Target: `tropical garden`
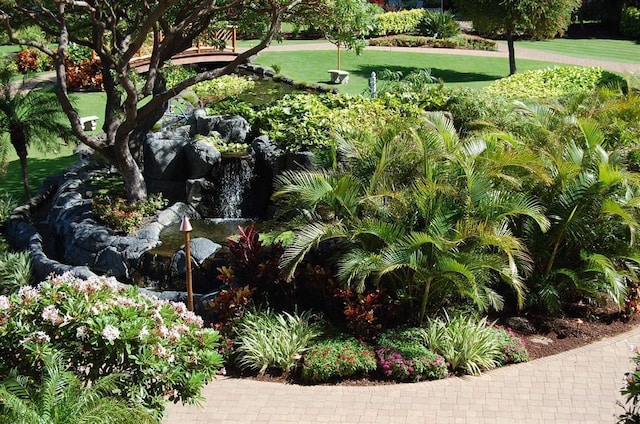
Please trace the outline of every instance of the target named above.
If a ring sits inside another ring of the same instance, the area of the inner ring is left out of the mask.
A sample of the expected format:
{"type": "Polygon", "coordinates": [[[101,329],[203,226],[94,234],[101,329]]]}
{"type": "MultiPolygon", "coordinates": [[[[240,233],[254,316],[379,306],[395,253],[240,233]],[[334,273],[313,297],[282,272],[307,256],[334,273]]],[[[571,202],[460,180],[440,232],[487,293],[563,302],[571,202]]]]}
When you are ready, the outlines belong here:
{"type": "MultiPolygon", "coordinates": [[[[615,74],[596,67],[554,67],[515,73],[515,59],[510,54],[510,76],[479,87],[453,86],[427,69],[376,69],[379,79],[376,93],[296,93],[259,105],[240,99],[252,90],[252,81],[230,75],[239,62],[263,49],[277,33],[281,20],[289,19],[296,30],[320,31],[340,49],[359,51],[366,37],[383,36],[369,44],[494,47],[491,39],[461,35],[453,15],[395,11],[372,20],[380,11],[354,1],[341,6],[363,6],[350,23],[364,30],[334,23],[335,10],[323,9],[323,2],[284,2],[270,15],[260,2],[247,2],[241,28],[266,35],[236,63],[212,70],[177,69],[166,62],[185,45],[178,32],[195,39],[205,18],[187,13],[195,6],[159,1],[155,8],[126,16],[127,25],[113,21],[98,8],[90,11],[96,22],[107,22],[108,31],[69,12],[68,29],[53,17],[40,27],[45,36],[31,37],[29,2],[2,2],[23,20],[2,19],[12,42],[36,48],[36,55],[20,52],[16,68],[43,71],[52,62],[60,90],[30,89],[15,92],[11,65],[0,76],[0,120],[8,135],[2,151],[5,165],[11,146],[19,159],[21,190],[30,198],[28,146],[50,153],[61,147],[52,134],[65,141],[73,137],[98,151],[118,172],[118,182],[104,181],[107,197],[122,196],[120,203],[93,203],[95,218],[115,227],[123,221],[114,209],[127,214],[127,225],[114,231],[134,233],[141,220],[167,203],[147,193],[138,166],[139,140],[165,112],[161,105],[176,95],[196,99],[209,113],[240,114],[251,124],[252,136],[265,135],[283,151],[314,153],[314,169],[285,172],[277,177],[270,208],[280,230],[263,234],[251,224],[227,240],[228,260],[210,286],[218,293],[199,316],[180,303],[149,298],[133,287],[106,276],[83,280],[68,274],[32,282],[29,253],[16,252],[0,238],[0,378],[0,418],[14,422],[158,422],[167,402],[198,402],[201,388],[219,373],[274,375],[305,384],[331,383],[350,378],[410,382],[472,374],[529,359],[522,338],[503,323],[512,316],[594,316],[604,307],[624,318],[636,313],[640,259],[637,237],[640,202],[640,86],[632,76],[615,74]],[[104,136],[87,132],[80,123],[82,103],[67,89],[79,80],[105,89],[104,136]],[[139,29],[152,33],[155,65],[145,77],[129,71],[125,65],[147,38],[139,29]],[[135,37],[126,37],[126,25],[136,28],[135,37]]],[[[515,9],[508,24],[480,26],[484,35],[534,32],[533,37],[551,37],[564,29],[521,20],[515,9]]],[[[19,202],[20,192],[0,196],[0,223],[5,223],[19,202]]],[[[638,371],[628,375],[629,420],[637,415],[638,371]]],[[[207,19],[234,16],[235,9],[228,5],[203,11],[207,19]]],[[[633,28],[634,11],[626,9],[624,28],[633,28]]],[[[577,9],[576,1],[556,2],[570,12],[577,9]]]]}

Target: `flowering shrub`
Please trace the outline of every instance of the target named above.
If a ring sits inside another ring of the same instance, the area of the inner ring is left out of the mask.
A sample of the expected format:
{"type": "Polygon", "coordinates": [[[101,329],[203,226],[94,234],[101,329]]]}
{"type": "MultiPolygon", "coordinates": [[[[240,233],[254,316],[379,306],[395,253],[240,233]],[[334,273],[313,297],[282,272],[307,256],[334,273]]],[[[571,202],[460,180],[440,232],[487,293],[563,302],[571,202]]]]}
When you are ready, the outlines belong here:
{"type": "Polygon", "coordinates": [[[529,354],[522,339],[516,336],[510,328],[504,329],[505,328],[494,327],[497,334],[500,352],[497,357],[496,360],[499,366],[503,366],[507,364],[525,362],[529,360],[529,354]]]}
{"type": "Polygon", "coordinates": [[[439,379],[444,378],[448,375],[447,364],[444,358],[430,350],[423,344],[421,329],[417,328],[410,328],[402,330],[390,330],[380,335],[378,342],[379,348],[376,352],[379,366],[385,376],[401,381],[419,381],[429,379],[439,379]]]}
{"type": "Polygon", "coordinates": [[[120,397],[161,412],[164,400],[192,402],[198,397],[202,386],[211,379],[221,365],[221,357],[217,351],[219,335],[215,330],[202,328],[202,319],[186,309],[184,304],[157,300],[140,294],[136,288],[123,285],[111,278],[99,277],[84,281],[66,274],[52,277],[35,287],[26,286],[10,296],[0,296],[0,377],[6,377],[12,368],[24,375],[39,375],[43,356],[55,350],[63,350],[71,370],[84,380],[95,381],[102,376],[114,373],[123,373],[118,385],[120,397]]]}
{"type": "Polygon", "coordinates": [[[332,378],[349,377],[354,375],[367,373],[376,369],[376,360],[373,349],[367,344],[352,337],[328,338],[315,343],[304,356],[304,360],[302,370],[302,378],[307,381],[316,383],[331,380],[332,378]]]}
{"type": "Polygon", "coordinates": [[[423,356],[413,359],[409,359],[399,352],[389,348],[382,348],[375,351],[378,359],[378,364],[384,375],[399,381],[416,381],[437,379],[441,379],[447,377],[447,367],[443,357],[430,351],[426,350],[423,356]]]}

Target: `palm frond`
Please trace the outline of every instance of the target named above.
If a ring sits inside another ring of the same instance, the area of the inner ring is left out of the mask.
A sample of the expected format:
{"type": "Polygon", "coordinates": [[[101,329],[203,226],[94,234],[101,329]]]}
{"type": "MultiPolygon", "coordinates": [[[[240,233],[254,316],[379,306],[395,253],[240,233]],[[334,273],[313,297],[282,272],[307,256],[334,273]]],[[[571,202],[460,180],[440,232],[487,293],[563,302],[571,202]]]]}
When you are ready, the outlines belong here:
{"type": "Polygon", "coordinates": [[[315,222],[307,225],[297,230],[294,238],[291,244],[286,247],[280,261],[280,266],[286,273],[288,279],[292,278],[297,267],[307,253],[321,242],[333,238],[347,238],[345,227],[339,222],[335,222],[328,224],[315,222]]]}

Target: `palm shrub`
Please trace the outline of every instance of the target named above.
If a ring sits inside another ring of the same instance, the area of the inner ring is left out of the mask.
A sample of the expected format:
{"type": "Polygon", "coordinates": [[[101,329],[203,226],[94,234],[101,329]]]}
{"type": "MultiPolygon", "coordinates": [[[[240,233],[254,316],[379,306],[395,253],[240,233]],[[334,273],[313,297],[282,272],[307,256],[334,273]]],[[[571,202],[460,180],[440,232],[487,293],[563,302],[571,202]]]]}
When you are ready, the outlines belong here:
{"type": "Polygon", "coordinates": [[[341,335],[326,338],[315,342],[304,355],[301,374],[302,379],[314,383],[323,382],[338,378],[342,378],[365,374],[375,370],[377,365],[373,348],[367,344],[352,337],[341,335]]]}
{"type": "Polygon", "coordinates": [[[529,138],[544,158],[553,180],[529,188],[545,206],[551,224],[547,232],[524,226],[522,234],[535,260],[535,265],[528,280],[530,305],[552,313],[560,313],[565,304],[585,299],[590,303],[600,303],[606,296],[621,308],[626,297],[626,280],[634,277],[638,261],[636,257],[635,243],[637,228],[639,181],[637,174],[627,169],[625,159],[627,154],[608,141],[599,124],[593,119],[578,119],[567,117],[561,107],[538,106],[522,107],[528,117],[529,127],[523,127],[523,135],[529,138]]]}
{"type": "Polygon", "coordinates": [[[439,39],[450,38],[460,34],[460,26],[451,12],[447,11],[443,12],[437,11],[425,11],[423,16],[417,28],[420,34],[420,35],[432,37],[439,39]]]}
{"type": "Polygon", "coordinates": [[[236,335],[235,341],[237,357],[236,361],[242,369],[248,369],[263,374],[270,369],[276,369],[286,373],[293,370],[309,347],[311,341],[320,335],[319,328],[311,321],[315,318],[310,313],[292,314],[285,312],[278,314],[270,310],[260,311],[246,311],[235,327],[236,335]]]}
{"type": "Polygon", "coordinates": [[[52,352],[43,356],[42,375],[35,379],[27,375],[21,375],[15,368],[0,385],[0,421],[21,424],[150,424],[159,422],[153,415],[139,405],[133,406],[112,396],[118,389],[119,374],[113,374],[99,378],[86,387],[77,375],[67,370],[65,355],[59,352],[52,352]]]}
{"type": "Polygon", "coordinates": [[[342,249],[338,265],[338,276],[343,285],[362,291],[368,286],[385,287],[403,299],[414,318],[423,319],[430,303],[457,297],[470,299],[479,310],[501,309],[505,298],[494,288],[502,282],[514,292],[517,305],[523,305],[525,289],[521,273],[531,268],[527,248],[513,233],[513,223],[525,220],[545,230],[549,224],[541,206],[529,193],[516,191],[524,182],[544,177],[545,170],[536,154],[507,135],[461,139],[451,121],[442,115],[432,115],[426,119],[404,119],[377,130],[350,133],[341,146],[342,166],[331,171],[291,172],[279,178],[278,196],[294,199],[297,206],[306,209],[313,222],[299,229],[295,238],[282,255],[282,265],[292,274],[307,252],[325,240],[332,240],[342,249]]]}
{"type": "Polygon", "coordinates": [[[449,364],[452,371],[478,375],[481,371],[494,368],[500,364],[499,359],[502,355],[499,335],[493,327],[487,323],[487,318],[479,319],[470,315],[457,315],[451,318],[445,312],[445,319],[430,319],[427,328],[423,330],[424,343],[432,350],[443,356],[449,364]]]}
{"type": "Polygon", "coordinates": [[[378,347],[376,351],[379,367],[384,375],[399,381],[419,381],[445,378],[447,374],[447,365],[444,358],[430,349],[425,345],[422,330],[419,328],[392,329],[380,335],[377,340],[378,347]]]}
{"type": "Polygon", "coordinates": [[[26,90],[22,87],[16,90],[11,79],[14,75],[13,70],[5,61],[0,61],[0,129],[6,132],[2,137],[6,137],[1,143],[9,142],[15,150],[20,162],[25,197],[29,198],[31,194],[28,178],[27,151],[27,146],[33,146],[44,152],[56,151],[60,144],[60,138],[68,141],[71,137],[71,131],[69,125],[64,123],[64,113],[52,90],[40,89],[26,90]]]}
{"type": "Polygon", "coordinates": [[[0,296],[0,356],[4,359],[0,363],[0,378],[6,377],[13,368],[18,374],[36,377],[42,373],[42,358],[54,350],[62,351],[69,368],[85,383],[94,382],[106,375],[118,373],[118,396],[129,402],[142,405],[160,415],[164,409],[165,401],[192,403],[199,397],[202,386],[213,378],[222,363],[218,350],[218,333],[211,329],[202,328],[202,319],[188,310],[184,304],[157,300],[140,294],[136,287],[122,285],[112,278],[98,277],[81,281],[68,273],[45,280],[36,287],[25,286],[9,296],[0,296]]]}

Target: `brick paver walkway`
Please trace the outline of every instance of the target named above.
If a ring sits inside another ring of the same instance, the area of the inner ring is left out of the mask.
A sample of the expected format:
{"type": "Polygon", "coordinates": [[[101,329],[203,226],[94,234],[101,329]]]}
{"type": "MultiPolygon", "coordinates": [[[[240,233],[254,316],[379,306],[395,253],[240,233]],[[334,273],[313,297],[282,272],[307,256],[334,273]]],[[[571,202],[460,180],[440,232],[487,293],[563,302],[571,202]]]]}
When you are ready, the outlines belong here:
{"type": "Polygon", "coordinates": [[[629,332],[560,354],[487,372],[478,377],[449,378],[437,381],[409,384],[355,387],[351,386],[298,386],[239,379],[222,378],[206,386],[203,391],[206,401],[203,408],[171,405],[163,424],[217,423],[221,424],[244,423],[474,423],[482,424],[519,423],[614,423],[623,409],[615,405],[621,398],[619,391],[623,384],[624,373],[632,369],[630,346],[640,345],[640,326],[629,332]]]}

